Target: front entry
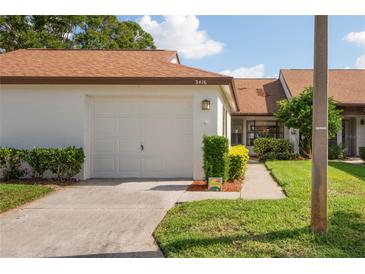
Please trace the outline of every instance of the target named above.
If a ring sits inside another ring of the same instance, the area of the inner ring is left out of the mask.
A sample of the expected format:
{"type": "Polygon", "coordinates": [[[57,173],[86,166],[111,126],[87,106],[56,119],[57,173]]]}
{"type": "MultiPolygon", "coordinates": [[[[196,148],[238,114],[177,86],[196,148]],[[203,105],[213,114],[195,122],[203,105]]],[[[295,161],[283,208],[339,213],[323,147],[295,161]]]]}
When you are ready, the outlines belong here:
{"type": "Polygon", "coordinates": [[[342,143],[345,149],[345,152],[346,156],[355,156],[356,154],[356,118],[346,118],[342,120],[342,143]]]}
{"type": "Polygon", "coordinates": [[[113,98],[94,98],[91,103],[91,119],[92,123],[91,130],[91,170],[93,178],[193,178],[193,145],[192,100],[188,98],[152,98],[148,97],[128,98],[115,97],[113,98]]]}

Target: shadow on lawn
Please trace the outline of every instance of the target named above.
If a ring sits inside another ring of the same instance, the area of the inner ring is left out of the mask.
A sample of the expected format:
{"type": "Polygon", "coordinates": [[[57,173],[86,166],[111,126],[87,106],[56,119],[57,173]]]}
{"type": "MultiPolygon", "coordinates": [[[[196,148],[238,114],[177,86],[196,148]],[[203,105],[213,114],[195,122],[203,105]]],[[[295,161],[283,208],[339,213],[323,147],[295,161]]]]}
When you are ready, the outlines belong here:
{"type": "Polygon", "coordinates": [[[346,173],[357,178],[362,181],[365,182],[365,165],[359,164],[348,163],[336,162],[329,161],[329,166],[333,167],[346,173]]]}
{"type": "Polygon", "coordinates": [[[361,215],[356,213],[350,213],[343,211],[336,211],[330,218],[330,227],[328,233],[320,235],[313,235],[309,226],[296,229],[290,229],[258,234],[224,236],[212,238],[189,239],[179,240],[171,242],[163,247],[163,251],[167,254],[171,251],[173,253],[196,247],[205,248],[215,248],[214,245],[232,245],[236,249],[245,248],[245,242],[250,242],[252,247],[252,242],[257,242],[251,250],[245,250],[245,252],[252,253],[252,256],[265,257],[360,257],[365,257],[365,223],[361,219],[361,215]],[[289,255],[286,248],[291,244],[289,240],[293,240],[293,244],[297,246],[298,252],[294,251],[289,255]],[[263,249],[259,250],[262,243],[263,249]]]}

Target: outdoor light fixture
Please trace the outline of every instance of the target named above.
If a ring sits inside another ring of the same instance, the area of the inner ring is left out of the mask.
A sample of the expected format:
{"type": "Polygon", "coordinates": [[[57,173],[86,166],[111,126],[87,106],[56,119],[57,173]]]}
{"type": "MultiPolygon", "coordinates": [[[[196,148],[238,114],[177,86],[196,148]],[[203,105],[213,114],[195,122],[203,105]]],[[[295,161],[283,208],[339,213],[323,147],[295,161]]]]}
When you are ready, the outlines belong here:
{"type": "Polygon", "coordinates": [[[360,125],[365,125],[365,120],[363,119],[360,120],[360,125]]]}
{"type": "Polygon", "coordinates": [[[205,100],[202,101],[202,110],[210,110],[210,100],[205,99],[205,100]]]}

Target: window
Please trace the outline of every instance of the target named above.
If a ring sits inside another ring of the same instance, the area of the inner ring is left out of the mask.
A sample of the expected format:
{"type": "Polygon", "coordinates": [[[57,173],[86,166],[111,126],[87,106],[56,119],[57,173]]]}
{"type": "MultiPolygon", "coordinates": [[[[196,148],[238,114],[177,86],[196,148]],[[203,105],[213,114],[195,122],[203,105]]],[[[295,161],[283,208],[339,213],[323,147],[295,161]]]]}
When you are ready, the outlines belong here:
{"type": "Polygon", "coordinates": [[[231,143],[231,145],[237,145],[242,144],[242,125],[232,125],[231,143]]]}
{"type": "Polygon", "coordinates": [[[277,121],[268,121],[255,120],[251,121],[247,121],[247,140],[246,144],[249,146],[253,146],[253,143],[256,138],[267,137],[276,138],[280,139],[284,138],[284,129],[283,124],[277,121]]]}

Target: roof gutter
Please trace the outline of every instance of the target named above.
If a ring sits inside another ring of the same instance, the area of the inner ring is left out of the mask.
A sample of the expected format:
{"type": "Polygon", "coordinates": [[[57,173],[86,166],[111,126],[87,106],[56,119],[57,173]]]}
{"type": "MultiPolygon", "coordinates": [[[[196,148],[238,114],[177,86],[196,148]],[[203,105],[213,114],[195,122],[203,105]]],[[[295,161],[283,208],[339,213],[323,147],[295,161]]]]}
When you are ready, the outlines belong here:
{"type": "Polygon", "coordinates": [[[91,84],[100,85],[229,85],[233,82],[231,77],[48,77],[18,76],[0,76],[0,84],[46,84],[51,85],[55,84],[70,85],[87,85],[91,84]]]}

